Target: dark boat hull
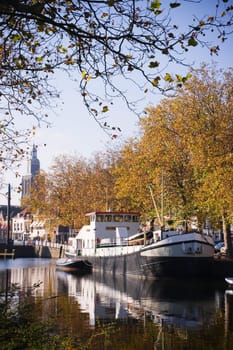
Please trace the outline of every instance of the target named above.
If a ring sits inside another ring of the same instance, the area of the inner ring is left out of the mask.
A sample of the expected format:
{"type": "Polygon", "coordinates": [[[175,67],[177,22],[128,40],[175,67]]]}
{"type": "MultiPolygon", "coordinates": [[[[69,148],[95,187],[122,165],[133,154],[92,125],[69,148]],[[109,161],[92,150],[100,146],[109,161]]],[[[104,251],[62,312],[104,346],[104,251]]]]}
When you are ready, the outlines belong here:
{"type": "Polygon", "coordinates": [[[138,252],[127,256],[103,257],[87,257],[92,264],[94,270],[99,271],[104,274],[108,272],[113,274],[141,276],[147,278],[158,278],[162,277],[175,278],[183,278],[187,277],[191,278],[198,277],[206,277],[210,276],[212,269],[213,258],[209,257],[142,257],[138,252]]]}
{"type": "Polygon", "coordinates": [[[61,258],[56,261],[56,268],[63,271],[73,272],[86,273],[91,271],[92,269],[92,265],[88,260],[82,259],[61,258]]]}

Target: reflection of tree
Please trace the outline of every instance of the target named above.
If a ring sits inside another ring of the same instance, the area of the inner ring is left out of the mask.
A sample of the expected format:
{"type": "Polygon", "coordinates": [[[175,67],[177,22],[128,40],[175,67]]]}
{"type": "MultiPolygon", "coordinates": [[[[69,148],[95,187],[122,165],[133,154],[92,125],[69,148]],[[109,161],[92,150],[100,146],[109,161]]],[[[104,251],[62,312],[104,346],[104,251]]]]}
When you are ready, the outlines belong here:
{"type": "Polygon", "coordinates": [[[17,284],[8,285],[8,270],[6,270],[5,284],[5,290],[0,292],[0,341],[2,350],[17,349],[59,349],[59,345],[61,342],[60,336],[53,337],[52,333],[56,328],[50,317],[46,318],[46,320],[41,320],[40,314],[42,303],[36,301],[33,295],[36,288],[39,287],[40,283],[24,290],[17,284]]]}
{"type": "Polygon", "coordinates": [[[224,305],[225,309],[225,321],[224,325],[225,331],[225,335],[226,339],[228,339],[230,334],[233,330],[233,311],[232,313],[233,307],[233,290],[230,289],[225,291],[224,305]]]}

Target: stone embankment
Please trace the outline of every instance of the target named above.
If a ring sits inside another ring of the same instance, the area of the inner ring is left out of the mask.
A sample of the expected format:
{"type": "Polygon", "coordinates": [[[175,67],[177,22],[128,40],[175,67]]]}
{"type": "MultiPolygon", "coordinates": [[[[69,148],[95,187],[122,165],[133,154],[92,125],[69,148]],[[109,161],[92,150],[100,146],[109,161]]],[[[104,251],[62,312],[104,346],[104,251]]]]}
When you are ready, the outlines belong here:
{"type": "Polygon", "coordinates": [[[39,244],[16,245],[12,245],[9,247],[3,244],[0,245],[0,258],[4,258],[4,252],[8,252],[8,258],[12,252],[13,256],[13,258],[50,258],[57,259],[64,256],[65,245],[54,243],[47,242],[47,243],[40,244],[40,242],[37,243],[39,244]]]}

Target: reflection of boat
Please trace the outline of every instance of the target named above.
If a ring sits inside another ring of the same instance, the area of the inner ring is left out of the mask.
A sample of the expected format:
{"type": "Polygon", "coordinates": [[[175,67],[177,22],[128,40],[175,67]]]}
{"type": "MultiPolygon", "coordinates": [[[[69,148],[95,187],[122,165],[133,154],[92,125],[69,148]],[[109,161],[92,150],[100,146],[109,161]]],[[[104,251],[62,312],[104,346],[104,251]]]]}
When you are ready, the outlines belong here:
{"type": "Polygon", "coordinates": [[[178,283],[173,280],[166,280],[156,281],[139,278],[131,278],[124,276],[105,276],[95,273],[91,275],[79,278],[71,274],[63,274],[59,271],[58,280],[64,286],[65,282],[68,295],[74,297],[78,302],[83,313],[88,313],[90,325],[95,326],[96,320],[105,322],[108,320],[131,318],[141,320],[149,320],[158,324],[171,325],[183,328],[195,329],[207,324],[211,323],[216,312],[216,307],[218,303],[215,285],[204,281],[191,281],[183,280],[178,283]]]}
{"type": "Polygon", "coordinates": [[[225,295],[228,295],[233,296],[233,289],[228,289],[225,291],[225,295]]]}
{"type": "Polygon", "coordinates": [[[75,271],[81,273],[89,272],[92,270],[92,266],[89,261],[82,259],[74,258],[76,259],[65,258],[61,258],[56,261],[56,268],[65,271],[75,271]]]}
{"type": "Polygon", "coordinates": [[[226,277],[225,280],[228,284],[228,286],[233,288],[233,277],[226,277]]]}
{"type": "Polygon", "coordinates": [[[109,212],[94,212],[87,214],[90,221],[88,225],[83,226],[75,238],[71,238],[69,242],[69,247],[65,253],[67,257],[78,257],[89,260],[93,266],[93,270],[97,270],[103,273],[108,272],[126,275],[140,275],[144,277],[152,277],[154,278],[163,276],[176,277],[180,277],[209,276],[214,252],[214,242],[210,235],[194,232],[180,233],[177,231],[150,231],[138,232],[139,224],[139,217],[138,213],[109,212]]]}

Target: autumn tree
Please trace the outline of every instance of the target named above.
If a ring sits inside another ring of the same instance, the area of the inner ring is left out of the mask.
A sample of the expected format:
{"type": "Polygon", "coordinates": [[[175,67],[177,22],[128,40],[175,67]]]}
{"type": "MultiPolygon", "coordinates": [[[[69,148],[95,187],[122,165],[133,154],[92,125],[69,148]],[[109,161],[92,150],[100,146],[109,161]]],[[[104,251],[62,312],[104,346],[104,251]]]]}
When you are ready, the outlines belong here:
{"type": "Polygon", "coordinates": [[[26,197],[22,199],[21,204],[23,206],[27,206],[30,211],[36,212],[39,207],[40,209],[40,213],[41,217],[46,215],[48,199],[49,192],[47,190],[48,186],[47,179],[47,174],[41,170],[35,177],[32,182],[29,195],[26,197]]]}
{"type": "Polygon", "coordinates": [[[52,228],[48,226],[51,224],[50,213],[50,209],[49,202],[50,204],[49,191],[49,187],[47,173],[41,170],[34,178],[31,185],[30,192],[28,196],[21,199],[21,206],[27,208],[27,211],[31,213],[34,221],[39,221],[41,220],[45,222],[45,226],[49,229],[52,228]]]}
{"type": "Polygon", "coordinates": [[[97,153],[93,159],[87,160],[83,158],[65,156],[65,155],[56,158],[50,170],[47,174],[42,174],[36,178],[33,184],[31,194],[23,204],[28,206],[29,209],[36,213],[42,218],[48,218],[50,227],[56,227],[59,225],[69,226],[74,230],[78,230],[84,223],[84,217],[87,212],[94,211],[107,211],[111,208],[113,210],[122,209],[123,205],[121,201],[116,201],[114,182],[115,177],[112,171],[115,165],[116,153],[109,151],[104,154],[97,153]]]}
{"type": "MultiPolygon", "coordinates": [[[[194,173],[193,168],[190,163],[189,153],[183,138],[183,123],[181,119],[184,115],[184,111],[179,103],[176,99],[166,99],[156,108],[148,108],[148,112],[149,116],[141,121],[141,126],[144,131],[140,145],[141,149],[147,150],[147,158],[150,165],[152,158],[154,164],[151,170],[153,176],[151,182],[154,188],[157,182],[161,183],[160,187],[164,198],[162,204],[164,208],[162,208],[163,214],[169,215],[174,214],[177,218],[185,220],[186,225],[194,213],[193,196],[193,192],[195,188],[194,173]]],[[[188,117],[185,112],[186,119],[188,117]]]]}
{"type": "Polygon", "coordinates": [[[233,123],[232,110],[233,100],[232,96],[233,70],[230,68],[224,71],[218,70],[215,66],[211,67],[204,65],[199,69],[195,71],[192,79],[181,94],[184,110],[188,110],[187,117],[183,121],[186,146],[189,150],[191,163],[195,170],[196,177],[198,181],[198,186],[195,195],[195,200],[199,210],[209,217],[213,223],[217,221],[222,223],[222,228],[226,247],[230,256],[232,256],[232,252],[230,228],[233,216],[233,207],[232,203],[233,195],[233,171],[233,160],[232,156],[233,152],[233,123]]]}
{"type": "Polygon", "coordinates": [[[206,47],[212,55],[218,53],[221,43],[225,41],[232,29],[232,7],[227,0],[217,0],[208,2],[208,13],[204,13],[199,17],[190,17],[187,26],[181,26],[176,16],[183,7],[189,5],[193,12],[206,4],[205,0],[177,2],[173,1],[103,0],[96,1],[90,0],[1,0],[0,5],[0,50],[1,104],[2,116],[0,126],[1,161],[5,162],[8,158],[17,159],[25,150],[18,137],[22,136],[22,142],[29,133],[18,130],[15,119],[32,115],[39,124],[46,119],[45,110],[57,95],[50,78],[56,70],[62,69],[77,81],[77,87],[87,108],[100,125],[115,136],[118,130],[106,123],[102,116],[108,114],[111,106],[118,97],[124,100],[129,108],[134,109],[135,96],[131,94],[131,86],[127,91],[125,85],[131,82],[138,92],[136,99],[148,91],[164,91],[163,82],[182,84],[186,80],[186,76],[172,78],[170,74],[165,74],[164,69],[169,62],[182,63],[186,52],[198,46],[206,47]],[[211,44],[208,40],[207,33],[211,33],[211,44]]]}
{"type": "Polygon", "coordinates": [[[115,210],[119,209],[119,203],[116,203],[115,198],[115,192],[114,185],[115,179],[112,170],[114,168],[115,156],[117,155],[114,155],[109,151],[105,153],[96,153],[93,159],[89,161],[89,176],[87,186],[85,190],[89,204],[89,208],[93,211],[109,211],[110,209],[115,210]],[[109,159],[109,156],[113,156],[113,159],[109,159]]]}
{"type": "Polygon", "coordinates": [[[151,172],[153,165],[148,163],[147,152],[141,149],[139,140],[135,137],[134,139],[129,139],[124,145],[120,151],[116,168],[114,169],[114,173],[116,176],[115,186],[116,188],[116,196],[118,200],[125,200],[128,205],[128,209],[137,210],[143,214],[145,211],[146,215],[150,212],[151,207],[153,213],[153,205],[148,185],[151,183],[153,174],[151,172]]]}
{"type": "Polygon", "coordinates": [[[86,205],[86,196],[85,192],[87,187],[88,175],[88,165],[85,159],[76,159],[64,155],[56,158],[49,172],[45,174],[41,174],[36,177],[33,183],[30,195],[22,204],[26,206],[41,219],[47,218],[47,228],[53,231],[60,225],[69,226],[74,229],[78,229],[83,221],[86,205]]]}
{"type": "Polygon", "coordinates": [[[86,203],[86,196],[85,191],[87,187],[88,175],[88,165],[85,159],[75,159],[75,157],[62,156],[56,158],[48,175],[49,177],[50,205],[50,213],[57,225],[62,225],[69,226],[75,229],[79,228],[84,217],[83,212],[87,210],[86,203]]]}
{"type": "Polygon", "coordinates": [[[218,70],[215,66],[204,65],[199,69],[192,72],[192,79],[183,87],[178,87],[176,97],[164,100],[157,106],[147,108],[148,116],[141,119],[140,130],[140,137],[132,146],[126,145],[122,152],[123,157],[119,165],[117,185],[120,187],[119,196],[128,193],[135,187],[138,193],[137,199],[142,198],[145,191],[146,183],[152,184],[156,198],[159,198],[159,188],[163,185],[165,196],[165,210],[170,210],[186,220],[194,215],[198,217],[200,223],[204,224],[204,219],[209,218],[214,225],[221,223],[225,242],[230,257],[231,255],[231,248],[230,225],[232,221],[233,208],[232,204],[233,194],[232,160],[233,144],[232,94],[233,72],[231,68],[225,71],[218,70]],[[161,173],[163,177],[163,183],[161,181],[161,173]],[[140,185],[144,182],[144,188],[140,185]]]}
{"type": "Polygon", "coordinates": [[[175,216],[183,220],[188,220],[193,212],[193,199],[194,179],[193,169],[190,165],[189,153],[184,142],[183,142],[180,122],[178,117],[179,113],[183,111],[173,98],[162,101],[157,107],[149,107],[147,110],[148,116],[140,120],[140,137],[132,144],[127,144],[122,150],[123,159],[119,164],[117,171],[119,176],[117,182],[118,196],[127,195],[131,192],[134,197],[134,200],[141,204],[144,211],[149,214],[157,217],[158,222],[162,227],[164,224],[164,216],[175,216]]]}

